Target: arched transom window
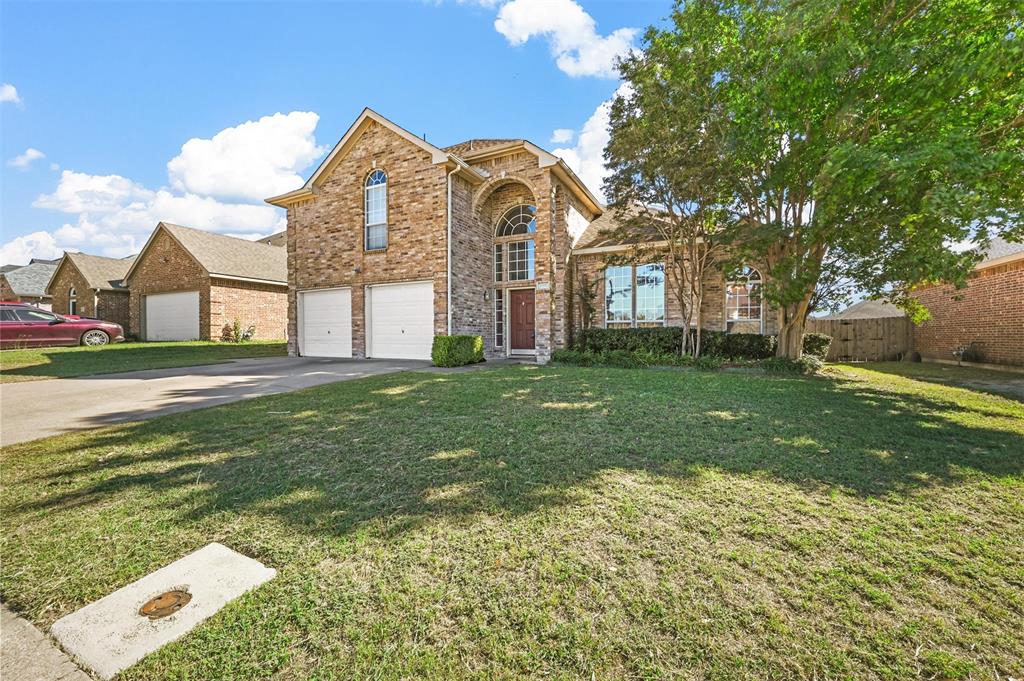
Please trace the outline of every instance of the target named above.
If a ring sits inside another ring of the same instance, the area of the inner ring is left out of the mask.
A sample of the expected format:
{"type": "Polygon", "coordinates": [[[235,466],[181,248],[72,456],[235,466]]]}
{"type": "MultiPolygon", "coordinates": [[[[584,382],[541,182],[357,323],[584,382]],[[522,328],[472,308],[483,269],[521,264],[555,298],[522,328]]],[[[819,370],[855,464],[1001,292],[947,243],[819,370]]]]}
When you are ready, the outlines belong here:
{"type": "Polygon", "coordinates": [[[387,176],[385,172],[379,169],[371,172],[367,177],[365,183],[365,250],[379,250],[387,247],[387,176]]]}
{"type": "Polygon", "coordinates": [[[532,237],[536,232],[536,206],[521,204],[508,209],[500,217],[495,228],[495,238],[502,241],[494,245],[494,273],[496,282],[509,281],[526,281],[535,279],[535,245],[532,237]]]}
{"type": "Polygon", "coordinates": [[[726,321],[760,321],[762,314],[762,279],[758,270],[745,266],[733,272],[727,284],[726,289],[726,321]]]}
{"type": "Polygon", "coordinates": [[[77,295],[75,287],[71,287],[69,291],[69,309],[68,314],[73,315],[77,315],[77,295]]]}
{"type": "Polygon", "coordinates": [[[495,233],[495,237],[511,237],[511,236],[532,234],[536,232],[536,206],[521,204],[508,209],[501,217],[498,222],[495,233]]]}

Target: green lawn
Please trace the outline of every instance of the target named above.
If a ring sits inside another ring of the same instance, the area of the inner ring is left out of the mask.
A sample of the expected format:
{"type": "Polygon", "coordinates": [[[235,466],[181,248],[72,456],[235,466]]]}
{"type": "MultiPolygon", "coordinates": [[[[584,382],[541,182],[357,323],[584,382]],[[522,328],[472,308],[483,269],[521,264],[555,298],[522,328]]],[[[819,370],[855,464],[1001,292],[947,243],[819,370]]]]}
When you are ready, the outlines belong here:
{"type": "Polygon", "coordinates": [[[286,344],[279,341],[259,341],[241,344],[198,341],[194,342],[169,342],[123,343],[98,347],[51,347],[0,351],[0,383],[60,378],[147,369],[154,369],[217,363],[234,359],[286,355],[286,344]]]}
{"type": "Polygon", "coordinates": [[[0,596],[13,608],[44,628],[58,618],[214,540],[276,567],[278,577],[123,674],[128,679],[284,678],[707,678],[1021,678],[1024,671],[1024,404],[1004,397],[900,376],[900,364],[874,368],[833,368],[825,378],[768,377],[756,373],[515,367],[450,374],[406,373],[353,381],[3,449],[2,460],[0,596]]]}

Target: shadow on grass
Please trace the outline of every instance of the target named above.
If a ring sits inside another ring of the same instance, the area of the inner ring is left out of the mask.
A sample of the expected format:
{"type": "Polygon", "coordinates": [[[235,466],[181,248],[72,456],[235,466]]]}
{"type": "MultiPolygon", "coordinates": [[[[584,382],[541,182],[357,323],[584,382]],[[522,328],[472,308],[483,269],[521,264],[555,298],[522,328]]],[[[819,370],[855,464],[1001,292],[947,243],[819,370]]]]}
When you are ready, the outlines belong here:
{"type": "Polygon", "coordinates": [[[868,363],[860,366],[869,370],[933,384],[963,388],[1009,398],[1024,402],[1024,373],[991,370],[934,363],[906,363],[885,362],[881,363],[868,363]]]}
{"type": "Polygon", "coordinates": [[[241,358],[283,356],[287,353],[284,342],[260,342],[248,344],[184,343],[137,343],[109,345],[101,347],[57,347],[5,350],[0,353],[0,367],[4,376],[18,378],[60,378],[217,363],[241,358]]]}
{"type": "MultiPolygon", "coordinates": [[[[299,534],[344,536],[374,521],[382,534],[400,533],[442,516],[457,518],[482,513],[526,514],[541,507],[568,504],[606,471],[634,471],[683,480],[710,470],[767,477],[810,490],[837,488],[849,494],[875,497],[959,481],[978,473],[988,476],[1021,476],[1024,465],[1024,442],[1015,405],[1002,403],[978,412],[948,401],[878,389],[867,383],[843,379],[770,378],[697,372],[513,368],[448,376],[409,372],[345,383],[178,415],[81,437],[68,453],[53,451],[55,461],[17,484],[62,491],[20,504],[17,511],[54,511],[118,503],[174,509],[180,522],[196,522],[215,514],[239,512],[272,517],[299,534]]],[[[33,456],[34,442],[11,456],[33,456]]]]}

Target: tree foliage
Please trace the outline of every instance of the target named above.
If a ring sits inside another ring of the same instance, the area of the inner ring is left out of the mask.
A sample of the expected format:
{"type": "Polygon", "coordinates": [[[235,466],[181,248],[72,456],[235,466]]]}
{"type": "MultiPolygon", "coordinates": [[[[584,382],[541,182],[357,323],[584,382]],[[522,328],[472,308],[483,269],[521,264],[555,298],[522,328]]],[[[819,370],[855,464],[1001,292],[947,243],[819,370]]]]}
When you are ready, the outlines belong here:
{"type": "Polygon", "coordinates": [[[644,51],[623,62],[622,75],[633,90],[613,105],[612,137],[606,154],[613,174],[607,186],[613,205],[644,198],[628,184],[671,185],[675,202],[711,206],[718,220],[718,241],[730,241],[736,254],[762,262],[767,276],[764,298],[780,311],[779,355],[798,357],[806,314],[829,298],[828,287],[856,287],[869,294],[882,294],[913,311],[913,287],[939,279],[962,284],[978,257],[977,251],[956,252],[949,245],[969,239],[984,245],[994,234],[1016,241],[1024,236],[1024,92],[1021,5],[1007,0],[691,0],[674,8],[670,27],[648,29],[644,51]],[[707,196],[693,192],[694,187],[714,187],[707,196]],[[693,98],[679,93],[700,84],[693,98]],[[695,109],[704,113],[697,126],[691,118],[695,109]],[[709,97],[703,108],[691,99],[709,97]]]}

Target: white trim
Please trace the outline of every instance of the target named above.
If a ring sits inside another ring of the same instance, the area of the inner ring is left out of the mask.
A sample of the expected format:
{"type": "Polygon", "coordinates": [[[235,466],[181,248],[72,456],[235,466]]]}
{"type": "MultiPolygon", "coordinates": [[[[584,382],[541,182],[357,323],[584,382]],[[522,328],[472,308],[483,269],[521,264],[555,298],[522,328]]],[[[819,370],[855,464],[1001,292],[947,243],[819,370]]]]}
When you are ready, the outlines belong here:
{"type": "Polygon", "coordinates": [[[227,280],[248,282],[255,283],[262,283],[287,287],[289,282],[277,280],[270,280],[246,277],[209,272],[210,279],[223,279],[227,280]]]}
{"type": "Polygon", "coordinates": [[[975,266],[974,270],[982,270],[1016,261],[1019,260],[1024,259],[1024,250],[1007,255],[982,262],[975,266]]]}

